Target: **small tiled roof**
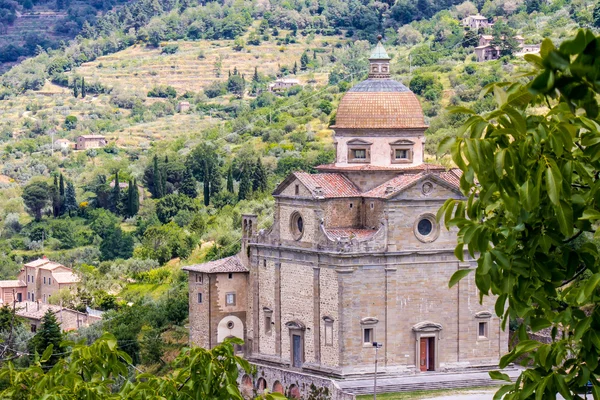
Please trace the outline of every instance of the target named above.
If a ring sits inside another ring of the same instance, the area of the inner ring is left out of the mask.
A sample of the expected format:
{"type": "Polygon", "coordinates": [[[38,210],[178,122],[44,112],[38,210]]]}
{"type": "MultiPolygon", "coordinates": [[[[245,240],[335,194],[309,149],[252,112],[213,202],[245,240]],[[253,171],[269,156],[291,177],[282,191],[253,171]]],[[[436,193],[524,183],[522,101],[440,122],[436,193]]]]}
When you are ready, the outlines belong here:
{"type": "Polygon", "coordinates": [[[101,135],[82,135],[78,136],[81,137],[85,139],[105,139],[105,137],[101,135]]]}
{"type": "Polygon", "coordinates": [[[456,168],[454,169],[450,169],[452,170],[446,172],[442,172],[440,175],[441,178],[447,182],[458,187],[460,187],[460,179],[462,175],[462,170],[456,168]]]}
{"type": "Polygon", "coordinates": [[[0,288],[13,288],[26,287],[26,283],[20,280],[1,280],[0,283],[0,288]]]}
{"type": "Polygon", "coordinates": [[[248,268],[244,266],[240,259],[235,255],[218,260],[212,261],[205,263],[199,264],[183,267],[183,270],[195,272],[208,273],[206,274],[217,273],[221,273],[248,272],[248,268]]]}
{"type": "Polygon", "coordinates": [[[422,178],[426,174],[423,172],[415,174],[404,174],[397,176],[390,180],[385,182],[382,184],[363,194],[365,197],[378,198],[387,198],[392,196],[408,186],[422,178]]]}
{"type": "MultiPolygon", "coordinates": [[[[375,129],[427,128],[420,103],[415,94],[410,91],[359,91],[361,85],[370,86],[369,82],[358,84],[357,91],[350,91],[344,95],[337,109],[336,122],[332,128],[375,129]]],[[[391,85],[392,80],[380,80],[381,85],[391,85]]]]}
{"type": "Polygon", "coordinates": [[[483,20],[487,20],[488,18],[484,16],[478,14],[476,15],[470,15],[469,17],[473,19],[483,20]]]}
{"type": "Polygon", "coordinates": [[[59,268],[61,268],[70,269],[59,263],[53,262],[52,261],[45,264],[39,266],[40,269],[53,270],[59,268]]]}
{"type": "Polygon", "coordinates": [[[38,267],[45,264],[50,263],[50,262],[51,261],[44,257],[45,258],[40,258],[32,261],[28,263],[24,264],[27,267],[38,267]]]}
{"type": "Polygon", "coordinates": [[[327,173],[311,174],[304,172],[296,172],[293,175],[314,194],[320,187],[320,196],[327,198],[340,197],[359,197],[361,194],[357,187],[347,178],[341,174],[333,173],[327,173]]]}
{"type": "Polygon", "coordinates": [[[61,284],[74,283],[79,282],[79,277],[73,273],[71,272],[59,272],[57,273],[53,273],[52,276],[56,281],[57,283],[61,284]]]}
{"type": "Polygon", "coordinates": [[[345,238],[356,239],[360,241],[366,240],[375,234],[378,231],[374,229],[366,229],[344,228],[333,228],[329,229],[324,229],[330,238],[336,239],[345,238]]]}
{"type": "Polygon", "coordinates": [[[493,36],[491,35],[487,35],[483,34],[485,35],[481,35],[481,38],[488,40],[492,40],[493,38],[493,36]]]}

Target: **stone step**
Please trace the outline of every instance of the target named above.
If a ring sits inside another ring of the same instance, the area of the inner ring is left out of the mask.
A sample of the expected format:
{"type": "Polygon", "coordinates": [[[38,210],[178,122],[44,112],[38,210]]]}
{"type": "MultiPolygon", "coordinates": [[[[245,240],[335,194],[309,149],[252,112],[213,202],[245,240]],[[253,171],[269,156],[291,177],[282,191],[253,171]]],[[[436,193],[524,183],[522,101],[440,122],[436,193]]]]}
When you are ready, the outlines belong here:
{"type": "MultiPolygon", "coordinates": [[[[416,382],[400,384],[377,385],[377,393],[407,392],[410,391],[427,390],[459,389],[473,387],[496,386],[500,385],[500,382],[489,379],[473,379],[471,380],[456,380],[448,381],[426,382],[416,382]]],[[[357,395],[373,393],[373,385],[367,386],[345,387],[344,391],[357,395]]]]}

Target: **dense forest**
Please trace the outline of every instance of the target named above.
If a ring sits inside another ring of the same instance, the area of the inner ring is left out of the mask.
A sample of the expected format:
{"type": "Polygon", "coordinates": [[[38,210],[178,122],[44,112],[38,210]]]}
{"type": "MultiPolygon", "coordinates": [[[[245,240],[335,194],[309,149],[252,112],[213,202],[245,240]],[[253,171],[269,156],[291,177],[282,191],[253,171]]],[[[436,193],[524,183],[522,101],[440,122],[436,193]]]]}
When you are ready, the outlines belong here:
{"type": "MultiPolygon", "coordinates": [[[[59,42],[31,36],[21,45],[5,44],[0,49],[1,61],[21,61],[0,77],[0,279],[14,278],[24,262],[43,255],[74,268],[83,279],[77,293],[64,293],[54,300],[79,310],[89,306],[108,312],[106,321],[68,335],[70,339],[91,342],[109,330],[133,362],[152,372],[163,371],[182,343],[186,343],[187,285],[182,266],[235,254],[240,248],[241,213],[257,213],[261,230],[272,224],[272,190],[288,173],[298,170],[313,171],[314,166],[334,160],[330,123],[335,122],[335,110],[340,97],[355,83],[366,77],[368,51],[380,32],[392,59],[392,74],[420,97],[429,124],[426,153],[433,161],[439,141],[457,135],[466,115],[448,113],[446,106],[468,106],[480,114],[495,108],[494,96],[481,94],[483,87],[515,74],[526,65],[510,40],[521,34],[529,45],[549,37],[558,43],[581,27],[600,25],[600,7],[582,0],[444,1],[300,0],[244,1],[137,0],[126,3],[95,1],[88,3],[57,1],[46,6],[65,11],[67,15],[52,29],[75,39],[59,42]],[[480,32],[491,35],[505,46],[500,60],[478,63],[473,54],[480,32]],[[104,135],[110,144],[102,148],[75,151],[70,147],[56,147],[56,139],[72,141],[81,134],[104,135]],[[479,12],[496,24],[474,33],[462,27],[461,18],[479,12]],[[296,76],[302,83],[277,94],[267,91],[269,83],[282,76],[296,76]],[[181,103],[189,103],[189,111],[180,111],[181,103]]],[[[43,5],[38,2],[0,0],[0,34],[17,21],[17,13],[43,5]]],[[[32,335],[23,324],[11,339],[14,350],[26,352],[32,335]]],[[[8,341],[7,325],[0,325],[1,336],[8,341]]],[[[22,357],[17,362],[28,366],[32,358],[22,357]]],[[[446,158],[435,161],[451,165],[446,158]]]]}

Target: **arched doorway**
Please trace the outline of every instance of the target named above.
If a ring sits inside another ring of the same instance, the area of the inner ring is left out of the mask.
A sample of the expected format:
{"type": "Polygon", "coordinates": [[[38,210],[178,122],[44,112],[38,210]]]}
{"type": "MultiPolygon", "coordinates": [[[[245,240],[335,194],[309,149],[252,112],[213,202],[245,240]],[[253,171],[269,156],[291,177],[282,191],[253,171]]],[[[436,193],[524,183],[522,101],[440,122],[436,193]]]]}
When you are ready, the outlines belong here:
{"type": "Polygon", "coordinates": [[[242,378],[241,383],[241,388],[240,386],[242,396],[246,399],[252,399],[254,394],[253,391],[253,384],[252,379],[249,375],[245,374],[242,378]]]}
{"type": "Polygon", "coordinates": [[[285,394],[284,392],[284,388],[282,384],[278,381],[275,381],[274,385],[273,386],[273,392],[276,393],[285,394]]]}
{"type": "Polygon", "coordinates": [[[289,392],[288,397],[292,399],[300,399],[300,390],[298,386],[294,384],[292,384],[289,388],[289,392]]]}
{"type": "Polygon", "coordinates": [[[256,389],[258,394],[263,394],[264,392],[267,388],[268,387],[267,384],[266,380],[263,378],[259,378],[257,382],[256,389]]]}

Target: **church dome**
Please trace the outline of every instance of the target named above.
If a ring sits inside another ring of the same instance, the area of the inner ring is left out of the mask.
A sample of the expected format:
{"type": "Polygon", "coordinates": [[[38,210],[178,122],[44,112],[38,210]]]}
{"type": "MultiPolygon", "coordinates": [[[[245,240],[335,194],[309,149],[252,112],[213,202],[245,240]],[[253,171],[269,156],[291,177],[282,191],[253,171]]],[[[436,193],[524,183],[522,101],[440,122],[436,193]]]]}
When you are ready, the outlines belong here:
{"type": "Polygon", "coordinates": [[[422,108],[416,95],[401,83],[390,79],[389,68],[389,58],[380,41],[373,51],[369,59],[370,63],[369,78],[352,87],[342,98],[338,107],[336,117],[336,122],[333,128],[368,129],[404,129],[417,128],[426,129],[422,108]]]}

